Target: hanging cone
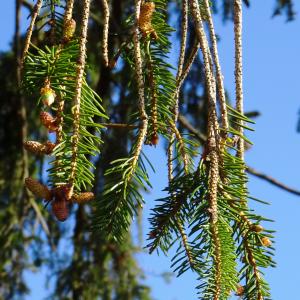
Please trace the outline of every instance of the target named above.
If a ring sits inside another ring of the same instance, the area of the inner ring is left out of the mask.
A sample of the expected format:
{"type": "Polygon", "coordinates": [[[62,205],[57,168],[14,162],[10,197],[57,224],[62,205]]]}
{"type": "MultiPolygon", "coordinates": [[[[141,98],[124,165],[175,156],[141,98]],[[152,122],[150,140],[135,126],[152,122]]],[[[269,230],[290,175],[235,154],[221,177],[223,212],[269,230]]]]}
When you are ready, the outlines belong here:
{"type": "Polygon", "coordinates": [[[47,155],[51,154],[55,146],[55,144],[48,141],[46,143],[42,144],[38,142],[34,141],[25,141],[23,144],[23,145],[26,150],[38,155],[47,154],[47,155]]]}
{"type": "Polygon", "coordinates": [[[67,43],[68,42],[71,40],[75,32],[76,28],[76,21],[73,19],[68,19],[65,24],[64,31],[63,42],[67,43]]]}
{"type": "Polygon", "coordinates": [[[78,194],[79,195],[74,194],[71,199],[71,201],[79,204],[83,204],[90,201],[95,199],[95,197],[94,193],[90,192],[85,192],[78,194]]]}
{"type": "Polygon", "coordinates": [[[25,179],[25,185],[36,197],[46,199],[44,200],[51,201],[52,199],[52,194],[48,187],[42,184],[38,181],[30,177],[29,177],[25,179]]]}
{"type": "Polygon", "coordinates": [[[58,197],[56,197],[54,201],[51,202],[52,210],[53,213],[57,219],[57,220],[62,222],[66,220],[68,218],[69,214],[69,210],[68,206],[67,201],[58,197]]]}
{"type": "Polygon", "coordinates": [[[43,125],[51,132],[57,131],[58,127],[56,120],[50,113],[43,111],[40,114],[40,120],[43,125]]]}
{"type": "Polygon", "coordinates": [[[152,143],[150,144],[155,146],[158,145],[159,139],[159,137],[157,133],[156,132],[152,134],[150,142],[152,143]]]}

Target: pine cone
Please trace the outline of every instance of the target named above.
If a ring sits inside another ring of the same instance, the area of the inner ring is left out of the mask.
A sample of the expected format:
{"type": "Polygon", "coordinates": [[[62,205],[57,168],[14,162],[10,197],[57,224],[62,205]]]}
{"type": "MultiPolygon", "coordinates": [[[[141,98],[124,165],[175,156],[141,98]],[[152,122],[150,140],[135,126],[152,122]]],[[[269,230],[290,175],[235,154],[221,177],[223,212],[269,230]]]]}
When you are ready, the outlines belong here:
{"type": "Polygon", "coordinates": [[[71,199],[71,201],[79,204],[83,204],[92,200],[94,200],[95,196],[94,193],[90,192],[85,192],[78,194],[79,195],[74,194],[71,199]]]}
{"type": "Polygon", "coordinates": [[[51,201],[52,197],[52,194],[48,187],[42,184],[38,181],[30,177],[29,177],[25,179],[25,185],[36,197],[46,199],[44,200],[51,201]]]}
{"type": "Polygon", "coordinates": [[[26,150],[38,155],[47,154],[47,155],[51,154],[55,146],[55,144],[48,141],[46,143],[42,144],[38,142],[34,141],[25,141],[23,144],[23,145],[26,150]]]}
{"type": "Polygon", "coordinates": [[[69,210],[67,202],[63,199],[56,197],[54,201],[52,201],[51,206],[52,204],[52,209],[53,213],[57,219],[57,220],[62,222],[66,220],[68,218],[69,214],[69,210]]]}
{"type": "Polygon", "coordinates": [[[56,120],[50,113],[43,111],[40,114],[40,120],[43,125],[51,132],[57,131],[58,127],[56,120]]]}

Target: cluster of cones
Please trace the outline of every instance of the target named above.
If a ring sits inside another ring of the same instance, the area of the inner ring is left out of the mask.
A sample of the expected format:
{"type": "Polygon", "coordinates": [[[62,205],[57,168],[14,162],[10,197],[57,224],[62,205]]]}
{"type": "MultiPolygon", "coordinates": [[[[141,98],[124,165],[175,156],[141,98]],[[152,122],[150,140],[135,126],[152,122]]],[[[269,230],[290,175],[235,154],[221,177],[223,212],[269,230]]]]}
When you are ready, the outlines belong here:
{"type": "Polygon", "coordinates": [[[90,201],[94,199],[94,194],[91,192],[84,192],[79,194],[75,194],[71,192],[71,188],[69,184],[65,184],[54,188],[50,190],[48,187],[36,180],[30,177],[25,179],[25,185],[35,196],[39,198],[43,198],[47,203],[51,202],[52,211],[58,221],[64,221],[68,218],[69,214],[69,206],[73,203],[83,204],[90,201]]]}
{"type": "MultiPolygon", "coordinates": [[[[49,155],[51,154],[56,145],[57,144],[51,143],[53,142],[48,141],[44,143],[40,143],[36,141],[25,141],[23,144],[25,149],[30,152],[36,154],[40,155],[44,154],[49,155]]],[[[47,128],[49,132],[56,132],[58,129],[58,124],[56,118],[51,115],[50,113],[43,111],[40,114],[40,120],[43,126],[47,128]]],[[[53,103],[55,99],[55,92],[51,89],[49,80],[46,80],[45,85],[41,90],[41,100],[46,106],[50,107],[53,103]]]]}
{"type": "MultiPolygon", "coordinates": [[[[49,188],[38,181],[30,177],[25,179],[25,185],[36,197],[44,199],[47,204],[51,203],[53,215],[54,214],[58,221],[65,221],[68,217],[70,204],[74,203],[78,203],[80,204],[85,203],[94,199],[94,194],[91,192],[86,192],[74,195],[73,190],[69,184],[63,184],[52,189],[49,188]]],[[[35,141],[25,141],[23,144],[26,150],[32,153],[40,155],[50,155],[53,151],[56,145],[56,144],[49,141],[42,143],[35,141]]],[[[59,129],[59,124],[58,119],[45,111],[40,112],[40,120],[43,126],[45,126],[49,133],[53,132],[57,134],[59,129]]],[[[49,80],[46,80],[45,85],[41,90],[41,100],[45,106],[50,107],[54,102],[56,97],[55,92],[51,89],[49,80]]]]}

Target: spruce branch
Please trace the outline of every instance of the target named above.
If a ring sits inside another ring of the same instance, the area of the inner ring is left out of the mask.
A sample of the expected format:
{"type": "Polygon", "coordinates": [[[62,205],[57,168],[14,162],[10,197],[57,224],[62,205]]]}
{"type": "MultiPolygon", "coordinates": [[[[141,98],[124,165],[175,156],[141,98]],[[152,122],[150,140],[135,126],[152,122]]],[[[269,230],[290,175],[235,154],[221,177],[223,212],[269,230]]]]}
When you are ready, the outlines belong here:
{"type": "Polygon", "coordinates": [[[73,134],[71,139],[72,143],[72,157],[70,173],[69,182],[71,191],[71,195],[73,194],[76,172],[77,161],[78,155],[78,149],[80,121],[80,112],[81,98],[83,79],[85,66],[86,52],[87,32],[88,26],[88,22],[90,6],[90,0],[84,0],[83,5],[82,26],[80,38],[79,48],[79,52],[77,64],[76,77],[75,93],[74,100],[74,104],[72,108],[73,118],[74,119],[73,124],[73,134]]]}

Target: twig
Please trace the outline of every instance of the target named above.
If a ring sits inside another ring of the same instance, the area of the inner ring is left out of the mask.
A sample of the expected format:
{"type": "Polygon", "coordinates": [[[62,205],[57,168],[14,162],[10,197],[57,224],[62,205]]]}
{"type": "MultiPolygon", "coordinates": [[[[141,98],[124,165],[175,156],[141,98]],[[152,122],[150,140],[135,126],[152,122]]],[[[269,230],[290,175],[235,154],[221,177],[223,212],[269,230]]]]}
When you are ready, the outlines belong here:
{"type": "MultiPolygon", "coordinates": [[[[243,114],[243,84],[242,80],[243,76],[242,69],[242,0],[235,0],[234,5],[234,28],[235,50],[235,74],[236,96],[236,108],[239,113],[243,114]]],[[[240,138],[238,141],[237,148],[238,151],[237,154],[241,159],[244,159],[244,139],[240,138]]],[[[241,136],[243,135],[243,122],[241,119],[239,122],[241,126],[238,127],[238,130],[241,136]]]]}
{"type": "Polygon", "coordinates": [[[108,42],[109,24],[109,20],[110,16],[109,5],[108,0],[102,0],[103,6],[104,19],[103,30],[103,34],[102,47],[104,63],[107,68],[109,64],[108,49],[108,42]]]}
{"type": "Polygon", "coordinates": [[[25,44],[21,60],[21,65],[23,65],[24,61],[25,58],[29,48],[33,31],[33,30],[35,23],[43,2],[42,0],[38,0],[35,6],[34,7],[32,14],[32,16],[29,28],[28,29],[25,41],[25,44]]]}
{"type": "Polygon", "coordinates": [[[145,138],[147,134],[148,120],[148,116],[145,109],[145,104],[144,91],[145,93],[144,84],[142,64],[142,59],[140,46],[139,35],[139,20],[141,4],[141,0],[135,0],[135,28],[133,37],[134,39],[134,48],[135,64],[137,80],[138,88],[138,97],[139,95],[138,101],[139,115],[141,123],[141,127],[137,139],[136,147],[134,151],[131,171],[128,175],[127,183],[129,182],[134,174],[137,163],[140,156],[145,138]]]}
{"type": "Polygon", "coordinates": [[[207,137],[194,127],[183,115],[179,114],[178,119],[178,120],[182,126],[183,126],[191,133],[195,135],[202,144],[206,143],[207,137]]]}
{"type": "Polygon", "coordinates": [[[74,0],[68,0],[67,3],[66,10],[65,8],[64,21],[64,32],[66,29],[66,24],[68,20],[72,19],[72,16],[74,4],[74,0]]]}
{"type": "Polygon", "coordinates": [[[266,181],[282,189],[295,195],[300,196],[300,191],[290,187],[284,184],[270,176],[260,172],[256,170],[251,167],[247,166],[246,169],[246,171],[250,174],[266,181]]]}
{"type": "MultiPolygon", "coordinates": [[[[177,75],[176,76],[176,87],[173,96],[174,102],[174,117],[172,122],[174,122],[173,126],[176,127],[177,122],[179,113],[179,96],[181,87],[184,80],[181,80],[182,74],[183,73],[186,45],[187,36],[188,20],[188,0],[182,0],[182,11],[181,32],[180,55],[179,55],[177,75]]],[[[169,142],[167,154],[168,156],[168,177],[170,182],[172,178],[173,168],[173,146],[175,138],[175,133],[171,133],[171,138],[169,142]]]]}
{"type": "Polygon", "coordinates": [[[72,148],[72,155],[71,170],[69,179],[70,187],[71,185],[70,194],[72,195],[74,187],[76,172],[78,149],[79,136],[80,116],[81,94],[85,65],[86,53],[87,32],[88,26],[88,22],[90,6],[90,0],[84,0],[83,5],[82,27],[81,31],[80,40],[80,47],[78,61],[77,66],[76,83],[74,100],[73,113],[74,122],[73,125],[72,148]]]}
{"type": "Polygon", "coordinates": [[[220,103],[221,113],[222,125],[224,130],[223,132],[226,137],[226,135],[229,127],[228,120],[226,103],[225,90],[224,86],[223,77],[219,60],[218,50],[217,45],[217,41],[215,32],[212,18],[209,5],[209,1],[205,0],[204,2],[206,10],[207,18],[212,46],[213,58],[216,70],[216,77],[218,88],[219,99],[220,103]]]}
{"type": "Polygon", "coordinates": [[[136,129],[141,127],[137,125],[135,125],[125,124],[121,123],[101,123],[99,124],[107,128],[117,128],[132,129],[136,129]]]}

